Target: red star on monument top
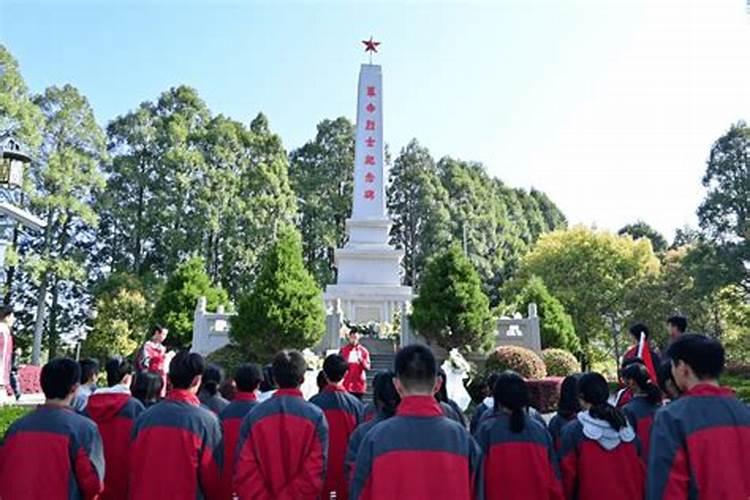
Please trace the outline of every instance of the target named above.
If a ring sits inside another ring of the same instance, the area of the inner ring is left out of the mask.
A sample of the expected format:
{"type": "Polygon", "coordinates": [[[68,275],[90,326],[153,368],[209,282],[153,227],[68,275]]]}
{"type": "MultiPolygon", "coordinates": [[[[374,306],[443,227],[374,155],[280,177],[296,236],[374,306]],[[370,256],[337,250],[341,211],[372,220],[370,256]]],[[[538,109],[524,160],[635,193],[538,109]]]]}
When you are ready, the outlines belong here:
{"type": "Polygon", "coordinates": [[[362,42],[365,46],[365,52],[376,52],[377,54],[378,50],[377,47],[382,43],[374,41],[372,35],[369,40],[363,40],[362,42]]]}

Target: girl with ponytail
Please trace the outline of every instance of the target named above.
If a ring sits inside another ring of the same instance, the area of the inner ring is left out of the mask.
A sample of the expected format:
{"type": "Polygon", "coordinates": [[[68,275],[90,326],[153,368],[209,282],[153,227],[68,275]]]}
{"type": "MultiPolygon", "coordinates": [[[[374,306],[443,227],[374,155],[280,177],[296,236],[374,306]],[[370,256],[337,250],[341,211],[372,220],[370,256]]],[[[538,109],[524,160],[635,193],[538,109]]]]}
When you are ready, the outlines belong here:
{"type": "Polygon", "coordinates": [[[579,397],[582,411],[578,413],[577,418],[563,429],[559,456],[564,489],[566,498],[581,500],[605,499],[610,500],[639,500],[644,498],[645,473],[643,464],[640,460],[636,435],[624,414],[609,403],[609,387],[603,376],[597,373],[585,373],[578,382],[579,397]]]}
{"type": "Polygon", "coordinates": [[[552,440],[544,426],[528,414],[529,394],[526,382],[516,372],[506,371],[497,377],[493,392],[495,408],[493,414],[483,418],[475,436],[483,455],[483,486],[485,498],[489,500],[497,499],[522,500],[530,499],[553,500],[562,499],[562,489],[559,478],[552,440]]]}
{"type": "Polygon", "coordinates": [[[201,405],[218,415],[230,402],[223,398],[219,392],[219,388],[224,380],[224,371],[217,365],[212,364],[207,366],[203,373],[201,386],[198,395],[201,405]]]}
{"type": "Polygon", "coordinates": [[[633,398],[624,406],[623,411],[637,435],[641,445],[641,456],[645,464],[648,456],[651,427],[657,410],[661,405],[662,394],[660,390],[652,381],[645,365],[639,363],[635,363],[626,367],[622,373],[622,378],[633,394],[633,398]]]}

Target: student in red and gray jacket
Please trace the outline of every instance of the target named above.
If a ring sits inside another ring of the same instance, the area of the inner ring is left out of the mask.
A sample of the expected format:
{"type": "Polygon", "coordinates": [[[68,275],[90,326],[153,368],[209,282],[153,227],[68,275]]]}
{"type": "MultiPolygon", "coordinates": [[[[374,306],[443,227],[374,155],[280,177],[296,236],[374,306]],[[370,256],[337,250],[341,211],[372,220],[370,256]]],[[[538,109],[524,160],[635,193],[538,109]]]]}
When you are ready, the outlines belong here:
{"type": "Polygon", "coordinates": [[[133,430],[131,446],[129,486],[131,500],[174,498],[206,498],[211,500],[220,498],[222,489],[220,484],[223,450],[220,425],[217,416],[201,406],[196,394],[201,383],[201,377],[205,369],[204,359],[199,354],[183,351],[174,356],[169,366],[169,377],[172,387],[165,399],[146,410],[137,420],[133,430]]]}
{"type": "Polygon", "coordinates": [[[411,345],[401,349],[395,358],[396,386],[401,398],[396,415],[374,426],[367,434],[359,447],[350,495],[352,499],[377,500],[446,498],[457,500],[473,499],[477,491],[480,462],[480,450],[467,430],[458,423],[443,416],[443,411],[433,396],[439,387],[436,358],[427,346],[411,345]]]}
{"type": "Polygon", "coordinates": [[[107,465],[103,492],[100,498],[104,500],[124,500],[128,498],[128,482],[130,439],[135,420],[145,409],[142,403],[131,396],[130,389],[133,373],[133,365],[125,358],[117,356],[108,360],[105,365],[108,387],[100,389],[90,396],[84,414],[95,422],[102,437],[105,460],[107,465]]]}
{"type": "Polygon", "coordinates": [[[655,413],[661,405],[661,390],[652,382],[647,367],[640,363],[632,363],[622,371],[622,379],[629,388],[633,396],[629,402],[622,409],[636,433],[639,440],[642,460],[646,462],[648,457],[651,429],[655,413]]]}
{"type": "Polygon", "coordinates": [[[578,373],[565,377],[560,388],[560,397],[557,411],[548,424],[547,428],[552,438],[556,450],[559,450],[562,431],[565,425],[576,420],[578,412],[581,410],[580,406],[578,388],[578,382],[582,374],[578,373]]]}
{"type": "Polygon", "coordinates": [[[562,500],[563,496],[553,442],[545,427],[527,414],[526,408],[529,404],[529,395],[525,380],[513,371],[505,371],[497,379],[494,391],[495,411],[492,416],[483,421],[475,435],[482,453],[482,463],[483,491],[480,496],[488,500],[562,500]]]}
{"type": "Polygon", "coordinates": [[[5,435],[0,454],[0,497],[4,500],[95,499],[103,490],[104,460],[101,438],[95,424],[85,417],[75,413],[70,406],[80,381],[80,365],[71,359],[59,358],[51,361],[42,368],[40,381],[47,402],[12,424],[5,435]]]}
{"type": "Polygon", "coordinates": [[[323,499],[329,499],[334,492],[336,500],[348,500],[348,480],[344,470],[344,465],[349,439],[357,426],[363,422],[364,406],[356,397],[350,394],[343,388],[342,381],[349,367],[347,362],[341,355],[333,354],[326,357],[322,368],[329,384],[321,392],[309,400],[323,411],[329,428],[329,442],[325,481],[323,489],[323,499]]]}
{"type": "Polygon", "coordinates": [[[640,500],[644,498],[644,465],[639,456],[638,442],[635,433],[622,412],[608,403],[609,393],[608,385],[603,376],[597,373],[586,373],[581,378],[578,385],[583,411],[578,414],[577,420],[563,427],[559,457],[565,497],[569,500],[640,500]]]}
{"type": "Polygon", "coordinates": [[[736,398],[731,390],[720,387],[717,381],[724,367],[726,353],[719,342],[703,335],[685,334],[676,339],[668,348],[667,355],[671,360],[674,379],[683,395],[658,411],[652,428],[651,445],[648,463],[647,500],[718,499],[750,499],[750,409],[736,398]]]}
{"type": "Polygon", "coordinates": [[[256,392],[263,378],[260,367],[255,364],[247,363],[241,365],[235,372],[234,380],[237,390],[231,403],[220,412],[219,417],[221,422],[223,433],[224,456],[222,482],[223,493],[222,498],[226,500],[232,500],[232,482],[235,460],[235,453],[238,441],[242,422],[249,412],[258,405],[256,392]]]}
{"type": "Polygon", "coordinates": [[[272,366],[272,377],[279,388],[270,399],[261,403],[246,416],[241,427],[232,488],[241,500],[307,500],[318,499],[322,493],[328,447],[328,425],[322,411],[316,406],[304,400],[300,387],[307,367],[303,356],[298,351],[283,351],[275,355],[272,366]]]}

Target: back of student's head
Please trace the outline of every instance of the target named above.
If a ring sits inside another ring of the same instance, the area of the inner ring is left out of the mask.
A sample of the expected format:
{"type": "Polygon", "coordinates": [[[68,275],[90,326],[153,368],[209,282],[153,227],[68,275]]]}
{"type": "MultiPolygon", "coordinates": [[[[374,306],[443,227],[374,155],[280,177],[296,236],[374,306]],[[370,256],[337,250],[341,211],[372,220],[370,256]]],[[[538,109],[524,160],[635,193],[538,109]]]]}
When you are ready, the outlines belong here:
{"type": "Polygon", "coordinates": [[[80,382],[80,367],[78,363],[71,359],[67,358],[56,358],[44,365],[41,371],[40,380],[41,387],[47,399],[64,399],[73,392],[80,382]]]}
{"type": "Polygon", "coordinates": [[[438,378],[440,382],[440,386],[439,390],[435,394],[435,398],[440,402],[448,402],[449,398],[448,398],[446,382],[447,380],[447,376],[445,372],[442,368],[438,368],[438,378]]]}
{"type": "Polygon", "coordinates": [[[696,377],[701,380],[717,379],[723,371],[725,363],[725,351],[720,342],[704,335],[696,334],[685,334],[676,339],[668,348],[667,355],[672,361],[675,366],[681,361],[689,366],[696,377]]]}
{"type": "Polygon", "coordinates": [[[529,395],[526,383],[522,377],[515,372],[508,370],[499,374],[495,383],[493,394],[496,411],[503,408],[511,411],[510,422],[510,428],[512,432],[519,433],[523,431],[525,423],[526,409],[529,404],[529,395]]]}
{"type": "Polygon", "coordinates": [[[203,372],[201,389],[211,395],[215,395],[218,394],[219,388],[224,380],[224,373],[222,368],[215,364],[208,364],[203,372]]]}
{"type": "Polygon", "coordinates": [[[267,392],[276,389],[276,384],[273,379],[273,375],[272,364],[268,364],[263,366],[262,370],[263,376],[263,380],[260,385],[260,392],[267,392]]]}
{"type": "Polygon", "coordinates": [[[245,363],[240,365],[235,372],[234,380],[238,391],[245,392],[253,392],[257,390],[263,378],[260,367],[256,364],[252,363],[245,363]]]}
{"type": "Polygon", "coordinates": [[[653,404],[658,404],[661,400],[661,393],[658,387],[652,382],[648,370],[644,364],[638,363],[634,363],[626,367],[622,372],[622,379],[626,381],[633,381],[636,385],[646,396],[649,402],[653,404]]]}
{"type": "Polygon", "coordinates": [[[601,374],[592,372],[581,375],[578,386],[580,398],[591,406],[589,413],[592,417],[607,421],[613,429],[619,430],[627,425],[624,415],[617,409],[608,403],[609,395],[609,388],[607,382],[601,374]]]}
{"type": "Polygon", "coordinates": [[[387,416],[391,416],[395,414],[397,407],[400,402],[400,397],[394,385],[393,380],[395,373],[391,371],[378,372],[373,380],[373,399],[380,412],[387,416]]]}
{"type": "Polygon", "coordinates": [[[322,392],[328,384],[328,380],[323,370],[320,370],[317,375],[316,378],[316,384],[318,388],[319,392],[322,392]]]}
{"type": "Polygon", "coordinates": [[[146,371],[142,371],[137,373],[132,383],[131,392],[133,397],[145,404],[156,402],[159,398],[162,389],[163,383],[162,377],[155,373],[146,371]]]}
{"type": "Polygon", "coordinates": [[[283,350],[276,354],[272,363],[272,371],[273,379],[277,386],[282,389],[288,389],[297,388],[303,383],[305,373],[307,366],[302,354],[294,350],[283,350]]]}
{"type": "Polygon", "coordinates": [[[348,371],[348,363],[345,358],[338,354],[331,354],[325,358],[323,365],[323,371],[328,381],[334,384],[341,382],[348,371]]]}
{"type": "Polygon", "coordinates": [[[105,369],[107,377],[107,385],[110,387],[120,384],[127,375],[132,375],[134,370],[131,362],[127,358],[120,356],[116,356],[108,359],[105,365],[105,369]]]}
{"type": "Polygon", "coordinates": [[[419,394],[432,394],[436,382],[437,372],[437,364],[433,353],[428,347],[418,344],[413,344],[400,349],[397,354],[394,363],[396,377],[401,385],[407,392],[419,394]]]}
{"type": "Polygon", "coordinates": [[[558,413],[565,418],[571,418],[581,410],[580,406],[578,384],[582,374],[577,373],[565,377],[560,388],[560,397],[558,407],[558,413]]]}
{"type": "Polygon", "coordinates": [[[186,351],[180,351],[175,355],[170,364],[169,369],[169,379],[174,389],[187,389],[193,386],[196,378],[202,376],[206,368],[205,362],[203,358],[200,354],[186,351]]]}
{"type": "Polygon", "coordinates": [[[84,359],[79,362],[80,368],[80,384],[88,384],[94,381],[99,370],[99,363],[94,359],[84,359]]]}
{"type": "Polygon", "coordinates": [[[667,320],[667,324],[672,326],[676,328],[680,333],[685,333],[687,330],[687,319],[682,316],[676,315],[671,317],[667,320]]]}
{"type": "Polygon", "coordinates": [[[674,399],[679,396],[679,390],[673,377],[671,360],[664,360],[657,369],[657,378],[659,389],[671,399],[674,399]]]}
{"type": "Polygon", "coordinates": [[[496,372],[493,372],[487,377],[486,382],[488,387],[489,395],[489,396],[494,397],[494,389],[501,372],[494,371],[496,372]]]}
{"type": "Polygon", "coordinates": [[[645,334],[646,339],[648,339],[650,335],[649,329],[645,324],[641,323],[637,323],[632,325],[629,329],[630,334],[634,337],[636,341],[640,340],[641,333],[645,334]]]}

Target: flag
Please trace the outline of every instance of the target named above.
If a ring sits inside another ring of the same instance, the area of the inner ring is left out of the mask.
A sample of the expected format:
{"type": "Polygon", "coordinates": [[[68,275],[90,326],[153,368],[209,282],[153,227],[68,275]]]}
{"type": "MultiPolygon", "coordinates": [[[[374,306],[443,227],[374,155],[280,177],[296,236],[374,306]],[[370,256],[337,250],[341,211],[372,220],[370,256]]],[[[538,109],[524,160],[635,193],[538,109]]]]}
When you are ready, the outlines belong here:
{"type": "Polygon", "coordinates": [[[650,349],[647,342],[645,333],[641,332],[638,346],[637,355],[640,359],[642,359],[649,373],[649,375],[653,383],[657,384],[657,377],[655,367],[654,367],[650,349]]]}

